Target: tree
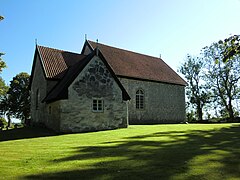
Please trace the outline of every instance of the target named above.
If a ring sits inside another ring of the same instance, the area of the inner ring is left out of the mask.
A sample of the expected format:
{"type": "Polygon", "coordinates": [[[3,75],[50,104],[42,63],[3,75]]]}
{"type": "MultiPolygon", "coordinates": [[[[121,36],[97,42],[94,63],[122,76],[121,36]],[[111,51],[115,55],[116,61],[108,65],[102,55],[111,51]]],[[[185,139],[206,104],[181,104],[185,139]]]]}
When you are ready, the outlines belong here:
{"type": "Polygon", "coordinates": [[[5,54],[0,52],[0,74],[2,71],[2,69],[6,67],[6,63],[2,60],[1,56],[5,54]]]}
{"type": "MultiPolygon", "coordinates": [[[[7,95],[8,87],[5,83],[3,79],[0,77],[0,118],[2,118],[6,115],[7,111],[7,107],[8,107],[6,104],[6,99],[7,95]]],[[[10,125],[11,123],[12,122],[7,123],[10,125]]]]}
{"type": "Polygon", "coordinates": [[[6,127],[7,123],[5,119],[6,118],[0,117],[0,129],[1,131],[4,127],[5,125],[6,127]]]}
{"type": "MultiPolygon", "coordinates": [[[[2,60],[1,56],[5,54],[0,52],[0,74],[2,71],[2,69],[6,67],[6,65],[4,61],[2,60]]],[[[4,17],[2,16],[0,16],[0,21],[4,19],[4,17]]]]}
{"type": "Polygon", "coordinates": [[[0,102],[0,111],[1,115],[6,116],[7,116],[7,120],[8,120],[7,124],[7,128],[9,128],[11,125],[11,117],[13,113],[11,110],[10,106],[11,108],[11,105],[9,99],[9,95],[7,94],[5,94],[2,98],[0,102]]]}
{"type": "MultiPolygon", "coordinates": [[[[240,58],[238,54],[234,56],[231,61],[226,61],[224,64],[224,50],[227,48],[225,44],[220,41],[218,43],[214,43],[210,46],[203,49],[203,55],[205,59],[206,67],[205,74],[206,72],[205,80],[208,85],[208,89],[212,91],[213,97],[212,95],[213,101],[218,102],[219,105],[224,108],[226,113],[228,113],[228,117],[232,120],[234,119],[234,109],[233,104],[234,100],[239,98],[240,92],[239,82],[240,78],[240,58]],[[218,60],[216,63],[216,59],[218,60]]],[[[223,108],[221,112],[224,112],[223,108]]]]}
{"type": "Polygon", "coordinates": [[[30,96],[28,87],[29,85],[30,76],[26,73],[22,72],[14,77],[12,81],[10,81],[10,87],[7,93],[8,93],[8,98],[6,102],[7,102],[9,110],[8,108],[8,110],[13,116],[20,119],[24,122],[26,123],[30,115],[30,96]]]}
{"type": "Polygon", "coordinates": [[[8,89],[8,85],[7,87],[3,79],[0,77],[0,117],[5,115],[6,109],[5,104],[2,102],[4,101],[7,94],[8,89]]]}
{"type": "Polygon", "coordinates": [[[0,76],[0,102],[2,98],[6,95],[8,90],[8,86],[7,86],[4,81],[0,76]]]}
{"type": "Polygon", "coordinates": [[[229,59],[233,59],[236,55],[240,54],[240,35],[234,35],[232,36],[231,36],[227,38],[223,41],[219,41],[219,44],[224,44],[224,48],[225,47],[222,53],[223,57],[223,62],[225,62],[229,60],[229,59]]]}
{"type": "Polygon", "coordinates": [[[204,120],[203,119],[203,109],[204,105],[208,102],[209,96],[207,92],[205,90],[202,79],[203,75],[202,72],[203,66],[203,62],[201,58],[197,57],[193,57],[189,55],[188,55],[185,61],[180,68],[180,70],[179,70],[185,77],[187,79],[188,85],[186,89],[187,96],[189,101],[196,110],[198,119],[200,121],[204,120]]]}

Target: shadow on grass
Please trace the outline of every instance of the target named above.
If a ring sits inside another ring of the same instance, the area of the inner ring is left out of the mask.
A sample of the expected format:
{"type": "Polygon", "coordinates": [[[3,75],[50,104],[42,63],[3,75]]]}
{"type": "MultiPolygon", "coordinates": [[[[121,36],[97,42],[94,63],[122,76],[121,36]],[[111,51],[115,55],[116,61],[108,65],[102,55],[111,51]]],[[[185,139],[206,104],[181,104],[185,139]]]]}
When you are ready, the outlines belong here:
{"type": "Polygon", "coordinates": [[[44,128],[30,127],[24,127],[22,128],[18,128],[6,130],[0,131],[0,142],[3,141],[15,140],[22,139],[32,138],[41,137],[52,136],[57,135],[56,133],[50,130],[44,128]]]}
{"type": "Polygon", "coordinates": [[[65,158],[53,160],[52,163],[62,163],[87,160],[93,163],[87,167],[76,167],[72,170],[64,170],[59,169],[59,172],[36,174],[23,177],[23,179],[190,179],[227,179],[240,177],[240,143],[239,139],[240,135],[240,125],[218,130],[207,131],[201,130],[181,131],[159,132],[147,135],[130,137],[116,141],[108,142],[94,146],[81,146],[73,148],[75,152],[74,155],[65,158]]]}

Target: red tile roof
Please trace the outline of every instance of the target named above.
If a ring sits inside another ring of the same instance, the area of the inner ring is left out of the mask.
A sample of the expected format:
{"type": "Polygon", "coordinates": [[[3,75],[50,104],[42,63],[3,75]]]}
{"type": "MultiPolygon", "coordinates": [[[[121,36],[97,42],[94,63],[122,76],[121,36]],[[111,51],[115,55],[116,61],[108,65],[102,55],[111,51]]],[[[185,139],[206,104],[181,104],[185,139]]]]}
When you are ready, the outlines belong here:
{"type": "MultiPolygon", "coordinates": [[[[82,70],[91,60],[96,54],[96,50],[84,58],[80,61],[79,61],[73,66],[69,67],[64,76],[61,80],[59,80],[55,87],[48,93],[46,97],[43,101],[50,102],[61,99],[66,99],[68,96],[68,88],[70,84],[74,81],[77,76],[82,70]]],[[[109,71],[122,91],[122,96],[123,100],[129,100],[131,99],[127,92],[109,65],[104,57],[101,52],[98,52],[98,56],[102,59],[103,63],[105,63],[106,66],[109,71]]]]}
{"type": "Polygon", "coordinates": [[[117,48],[102,44],[93,42],[91,41],[87,41],[92,48],[94,49],[97,47],[101,50],[104,56],[114,71],[117,76],[130,77],[140,79],[156,81],[175,84],[182,85],[186,85],[187,83],[172,69],[165,63],[162,59],[146,55],[141,54],[134,52],[117,48]]]}
{"type": "MultiPolygon", "coordinates": [[[[37,46],[36,50],[39,54],[46,77],[48,79],[58,80],[58,82],[54,88],[47,94],[45,101],[50,102],[59,99],[63,99],[67,97],[67,90],[69,85],[85,66],[89,62],[91,58],[97,51],[93,51],[97,47],[100,49],[99,54],[105,63],[107,67],[111,70],[112,74],[119,86],[122,90],[123,94],[123,99],[128,99],[130,98],[126,91],[116,76],[120,77],[133,78],[144,80],[161,82],[181,85],[185,86],[187,83],[173,70],[165,63],[162,59],[141,54],[109,46],[103,44],[95,43],[91,41],[86,41],[83,50],[88,46],[92,49],[92,53],[88,55],[79,54],[61,50],[51,48],[42,46],[37,46]]],[[[33,74],[34,69],[33,67],[32,74],[33,74]]]]}
{"type": "Polygon", "coordinates": [[[69,52],[52,48],[41,46],[37,46],[42,62],[43,67],[45,72],[46,78],[55,79],[61,79],[64,75],[65,71],[71,66],[78,62],[78,61],[83,59],[85,56],[80,54],[69,52]]]}

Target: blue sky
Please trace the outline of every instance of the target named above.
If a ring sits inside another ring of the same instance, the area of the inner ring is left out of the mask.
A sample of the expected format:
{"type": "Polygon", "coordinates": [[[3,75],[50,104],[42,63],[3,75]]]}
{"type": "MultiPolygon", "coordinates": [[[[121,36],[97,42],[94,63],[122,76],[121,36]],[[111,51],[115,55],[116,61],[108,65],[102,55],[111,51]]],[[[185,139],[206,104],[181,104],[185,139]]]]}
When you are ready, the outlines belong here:
{"type": "Polygon", "coordinates": [[[232,34],[240,34],[240,0],[132,0],[70,0],[23,0],[19,1],[13,0],[1,0],[0,5],[0,14],[4,16],[4,20],[0,22],[0,51],[7,53],[3,57],[8,67],[1,75],[7,83],[18,73],[23,72],[31,73],[31,69],[35,46],[35,39],[37,39],[39,45],[57,48],[75,52],[80,52],[83,44],[85,33],[89,39],[95,41],[97,38],[102,43],[134,51],[141,53],[159,57],[160,53],[164,61],[168,64],[176,71],[187,54],[198,54],[202,48],[211,44],[211,43],[227,37],[232,34]]]}

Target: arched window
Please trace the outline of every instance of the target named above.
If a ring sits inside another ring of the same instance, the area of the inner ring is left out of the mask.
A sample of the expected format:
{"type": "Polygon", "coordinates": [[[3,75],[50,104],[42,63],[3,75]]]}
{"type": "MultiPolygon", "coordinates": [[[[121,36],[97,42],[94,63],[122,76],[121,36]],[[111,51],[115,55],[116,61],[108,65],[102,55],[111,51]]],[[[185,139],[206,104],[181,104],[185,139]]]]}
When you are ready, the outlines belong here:
{"type": "Polygon", "coordinates": [[[36,105],[36,109],[39,109],[39,89],[37,89],[36,94],[36,98],[35,96],[36,100],[35,98],[36,105]]]}
{"type": "Polygon", "coordinates": [[[143,90],[137,90],[136,93],[136,109],[143,109],[144,107],[144,94],[143,90]]]}

